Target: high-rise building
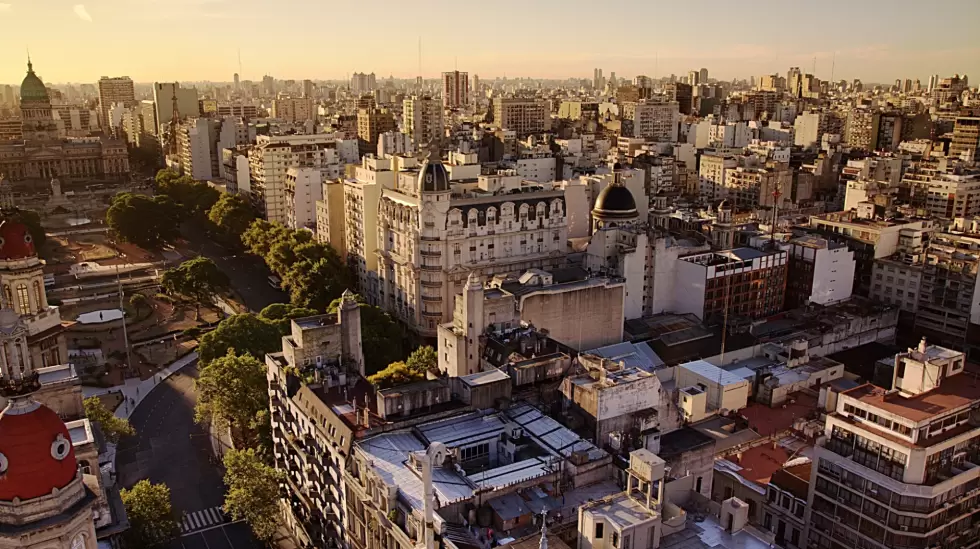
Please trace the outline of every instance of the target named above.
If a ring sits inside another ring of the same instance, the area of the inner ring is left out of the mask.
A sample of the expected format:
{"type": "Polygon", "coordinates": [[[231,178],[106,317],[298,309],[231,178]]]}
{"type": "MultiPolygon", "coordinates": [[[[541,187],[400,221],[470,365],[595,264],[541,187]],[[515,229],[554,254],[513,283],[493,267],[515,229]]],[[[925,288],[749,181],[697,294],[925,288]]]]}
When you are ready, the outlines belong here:
{"type": "Polygon", "coordinates": [[[429,143],[441,141],[445,135],[445,131],[443,123],[443,106],[438,100],[427,96],[413,96],[403,100],[403,132],[409,135],[420,148],[425,148],[429,143]]]}
{"type": "MultiPolygon", "coordinates": [[[[961,230],[953,232],[934,232],[929,240],[923,270],[922,283],[918,289],[919,299],[915,322],[916,332],[927,336],[932,340],[960,349],[969,341],[968,335],[980,325],[980,234],[966,232],[961,230]]],[[[980,199],[980,181],[976,181],[973,201],[980,199]]]]}
{"type": "Polygon", "coordinates": [[[446,108],[457,109],[468,106],[470,101],[469,97],[470,93],[468,73],[457,71],[442,73],[443,93],[443,104],[446,108]]]}
{"type": "Polygon", "coordinates": [[[236,71],[233,76],[234,90],[236,91],[240,90],[240,78],[238,73],[236,71]]]}
{"type": "Polygon", "coordinates": [[[799,97],[801,94],[802,78],[802,73],[799,67],[791,67],[787,73],[786,82],[786,87],[789,93],[795,97],[799,97]]]}
{"type": "Polygon", "coordinates": [[[687,83],[692,86],[696,86],[700,84],[700,71],[693,70],[688,72],[688,79],[687,83]]]}
{"type": "Polygon", "coordinates": [[[671,82],[666,85],[664,89],[667,97],[669,100],[678,104],[680,114],[688,115],[692,114],[693,102],[693,93],[691,85],[678,82],[671,82]]]}
{"type": "Polygon", "coordinates": [[[980,462],[980,433],[976,412],[980,405],[980,389],[972,373],[966,373],[963,352],[932,345],[923,340],[918,347],[877,363],[886,373],[879,386],[868,383],[839,393],[814,449],[806,512],[807,534],[800,547],[892,549],[899,547],[970,547],[980,534],[980,498],[976,490],[976,463],[980,462]]]}
{"type": "Polygon", "coordinates": [[[176,101],[179,118],[196,117],[200,115],[199,107],[197,88],[182,88],[178,82],[166,83],[154,83],[154,90],[153,94],[156,111],[155,117],[156,125],[155,131],[157,135],[162,137],[164,131],[170,123],[173,117],[174,97],[176,101]]]}
{"type": "Polygon", "coordinates": [[[701,68],[699,72],[699,84],[707,84],[708,82],[708,69],[706,68],[701,68]]]}
{"type": "Polygon", "coordinates": [[[373,92],[377,87],[376,77],[375,73],[366,74],[364,73],[354,73],[351,78],[350,88],[352,93],[356,95],[360,95],[373,92]]]}
{"type": "Polygon", "coordinates": [[[544,132],[550,128],[549,110],[546,101],[534,99],[498,97],[494,101],[494,123],[502,129],[515,131],[519,137],[544,132]]]}
{"type": "Polygon", "coordinates": [[[303,98],[313,98],[315,89],[314,84],[311,80],[307,79],[303,81],[303,98]]]}
{"type": "Polygon", "coordinates": [[[278,98],[273,100],[272,111],[273,118],[281,119],[291,123],[302,122],[308,120],[315,120],[316,114],[312,99],[306,96],[302,98],[278,98]]]}
{"type": "Polygon", "coordinates": [[[677,102],[653,102],[644,100],[637,103],[626,103],[622,105],[621,116],[625,119],[633,119],[633,137],[640,137],[649,140],[660,142],[676,142],[678,134],[679,107],[677,102]]]}
{"type": "Polygon", "coordinates": [[[216,121],[202,117],[200,118],[189,118],[178,127],[177,139],[178,147],[178,155],[171,160],[180,171],[198,181],[209,181],[218,174],[212,169],[216,163],[216,155],[215,146],[217,135],[216,121]]]}
{"type": "Polygon", "coordinates": [[[788,264],[786,251],[764,251],[751,248],[736,248],[730,250],[706,253],[683,257],[678,260],[675,286],[677,294],[685,297],[678,300],[678,313],[691,313],[706,321],[721,319],[725,314],[732,314],[751,319],[764,318],[783,310],[788,264]]]}
{"type": "Polygon", "coordinates": [[[974,158],[980,158],[980,117],[959,117],[955,120],[952,141],[950,142],[949,153],[950,157],[957,158],[964,153],[971,151],[974,158]]]}
{"type": "Polygon", "coordinates": [[[110,126],[109,109],[115,104],[120,104],[125,107],[134,107],[136,103],[133,80],[126,76],[109,78],[111,77],[102,76],[98,83],[100,111],[100,125],[105,133],[110,133],[111,129],[110,126]]]}
{"type": "Polygon", "coordinates": [[[387,131],[396,131],[396,124],[392,113],[388,109],[370,108],[363,108],[358,110],[357,119],[357,134],[362,155],[370,153],[375,151],[378,143],[379,136],[387,131]]]}
{"type": "Polygon", "coordinates": [[[877,149],[881,118],[880,112],[867,108],[854,108],[848,113],[846,122],[844,140],[847,145],[867,151],[873,151],[877,149]]]}

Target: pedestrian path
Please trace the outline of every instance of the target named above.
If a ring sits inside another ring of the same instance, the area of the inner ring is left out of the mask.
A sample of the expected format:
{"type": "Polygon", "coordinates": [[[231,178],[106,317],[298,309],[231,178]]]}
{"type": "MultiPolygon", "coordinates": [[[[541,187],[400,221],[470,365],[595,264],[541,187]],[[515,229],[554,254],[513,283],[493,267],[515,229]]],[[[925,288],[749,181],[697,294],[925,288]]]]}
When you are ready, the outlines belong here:
{"type": "Polygon", "coordinates": [[[218,526],[230,521],[227,518],[224,514],[221,506],[216,506],[207,509],[190,513],[184,515],[180,523],[181,536],[193,532],[218,526]]]}

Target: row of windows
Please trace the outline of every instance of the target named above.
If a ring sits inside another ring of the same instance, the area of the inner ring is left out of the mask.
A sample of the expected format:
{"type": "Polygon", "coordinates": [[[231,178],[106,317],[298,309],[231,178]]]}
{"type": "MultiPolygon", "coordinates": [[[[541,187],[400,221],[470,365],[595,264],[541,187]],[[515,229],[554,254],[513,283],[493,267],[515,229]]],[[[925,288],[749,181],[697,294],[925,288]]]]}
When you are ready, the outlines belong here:
{"type": "Polygon", "coordinates": [[[489,443],[482,443],[469,447],[461,448],[459,452],[460,456],[460,461],[463,462],[485,458],[489,456],[489,443]]]}
{"type": "Polygon", "coordinates": [[[845,413],[861,418],[903,435],[907,436],[911,436],[912,432],[912,428],[895,421],[890,420],[868,411],[862,408],[858,408],[849,404],[845,404],[844,409],[845,413]]]}

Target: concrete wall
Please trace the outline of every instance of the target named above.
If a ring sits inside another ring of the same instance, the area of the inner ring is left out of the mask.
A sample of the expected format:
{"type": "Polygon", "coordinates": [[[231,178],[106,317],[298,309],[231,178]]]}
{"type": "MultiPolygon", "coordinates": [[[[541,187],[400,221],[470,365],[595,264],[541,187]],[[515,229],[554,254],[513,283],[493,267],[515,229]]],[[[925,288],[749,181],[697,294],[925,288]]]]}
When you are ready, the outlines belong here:
{"type": "Polygon", "coordinates": [[[625,290],[623,285],[618,284],[614,286],[593,286],[564,292],[547,290],[522,297],[520,305],[520,318],[531,323],[538,329],[547,329],[551,338],[579,350],[595,348],[623,341],[623,330],[625,290]]]}

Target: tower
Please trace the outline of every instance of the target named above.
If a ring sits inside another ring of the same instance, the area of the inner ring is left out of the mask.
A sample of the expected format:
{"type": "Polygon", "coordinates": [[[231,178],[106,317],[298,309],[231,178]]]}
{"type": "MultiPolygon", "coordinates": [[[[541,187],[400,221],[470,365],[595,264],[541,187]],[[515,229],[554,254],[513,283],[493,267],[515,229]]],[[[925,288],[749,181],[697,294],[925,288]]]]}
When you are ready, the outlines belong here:
{"type": "Polygon", "coordinates": [[[716,219],[713,223],[711,232],[712,244],[716,249],[725,250],[733,248],[734,244],[734,227],[732,221],[732,211],[731,206],[727,200],[723,200],[718,206],[716,219]]]}
{"type": "Polygon", "coordinates": [[[342,351],[345,360],[355,361],[359,373],[362,377],[366,375],[365,368],[361,335],[361,327],[360,306],[351,290],[345,290],[341,297],[341,302],[338,313],[342,331],[342,351]]]}
{"type": "Polygon", "coordinates": [[[480,354],[479,350],[480,338],[484,331],[484,287],[479,275],[472,271],[468,276],[462,297],[466,324],[464,328],[466,340],[466,371],[457,373],[459,375],[467,375],[479,372],[480,354]]]}
{"type": "Polygon", "coordinates": [[[178,153],[178,146],[177,133],[180,122],[179,104],[178,103],[177,90],[179,86],[179,82],[175,82],[173,86],[172,107],[172,114],[169,126],[168,145],[168,149],[169,153],[176,156],[178,153]]]}
{"type": "Polygon", "coordinates": [[[28,141],[46,141],[58,139],[58,130],[52,114],[52,109],[48,91],[41,79],[35,73],[29,57],[27,64],[28,69],[27,74],[21,83],[21,114],[24,139],[28,141]]]}

